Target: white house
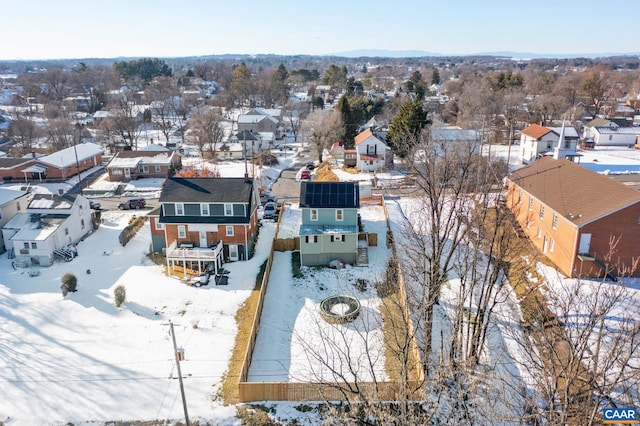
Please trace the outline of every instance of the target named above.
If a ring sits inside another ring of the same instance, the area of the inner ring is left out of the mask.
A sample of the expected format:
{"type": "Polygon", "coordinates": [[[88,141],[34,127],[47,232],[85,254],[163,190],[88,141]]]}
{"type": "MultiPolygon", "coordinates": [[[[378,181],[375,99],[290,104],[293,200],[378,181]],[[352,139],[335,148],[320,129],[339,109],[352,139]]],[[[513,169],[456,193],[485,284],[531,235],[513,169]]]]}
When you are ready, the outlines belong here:
{"type": "Polygon", "coordinates": [[[547,127],[536,124],[532,124],[521,131],[520,148],[520,161],[525,164],[532,162],[544,156],[553,156],[558,147],[562,153],[562,158],[567,158],[571,160],[579,155],[576,151],[579,138],[575,129],[572,126],[559,128],[555,127],[547,127]]]}
{"type": "Polygon", "coordinates": [[[26,209],[26,213],[18,213],[2,227],[2,235],[9,252],[9,258],[15,258],[15,262],[25,266],[39,265],[44,266],[50,266],[56,256],[66,257],[71,252],[75,252],[75,245],[88,233],[92,230],[92,213],[88,200],[80,195],[72,196],[67,194],[60,196],[49,194],[35,194],[26,209]]]}
{"type": "Polygon", "coordinates": [[[585,124],[583,135],[584,140],[593,140],[596,146],[619,146],[630,147],[635,145],[640,134],[640,128],[636,127],[621,127],[613,121],[599,118],[585,124]]]}
{"type": "Polygon", "coordinates": [[[356,168],[361,171],[366,172],[371,172],[381,170],[382,168],[391,166],[393,159],[393,153],[387,144],[380,138],[374,135],[371,129],[366,129],[355,137],[356,161],[356,168]]]}
{"type": "Polygon", "coordinates": [[[451,145],[456,144],[463,147],[466,152],[480,154],[481,142],[481,133],[477,130],[465,129],[455,126],[447,126],[445,127],[429,127],[429,136],[432,143],[443,153],[449,151],[451,145]]]}
{"type": "MultiPolygon", "coordinates": [[[[13,218],[16,214],[26,210],[28,204],[29,192],[5,188],[0,188],[0,229],[13,218]]],[[[1,234],[0,235],[0,253],[4,253],[6,250],[5,244],[1,234]]]]}

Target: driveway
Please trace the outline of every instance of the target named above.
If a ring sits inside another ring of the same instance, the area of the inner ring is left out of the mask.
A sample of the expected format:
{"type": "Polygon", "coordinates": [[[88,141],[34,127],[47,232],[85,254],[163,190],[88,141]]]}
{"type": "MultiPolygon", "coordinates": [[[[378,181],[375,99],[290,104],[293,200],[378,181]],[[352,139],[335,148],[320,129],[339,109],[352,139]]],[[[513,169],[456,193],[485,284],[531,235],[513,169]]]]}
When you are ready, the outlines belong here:
{"type": "Polygon", "coordinates": [[[294,200],[298,200],[300,195],[300,182],[296,181],[296,176],[299,170],[308,162],[317,160],[317,158],[310,147],[307,146],[301,150],[294,164],[290,168],[283,170],[277,181],[272,184],[270,195],[279,199],[291,201],[294,200]]]}

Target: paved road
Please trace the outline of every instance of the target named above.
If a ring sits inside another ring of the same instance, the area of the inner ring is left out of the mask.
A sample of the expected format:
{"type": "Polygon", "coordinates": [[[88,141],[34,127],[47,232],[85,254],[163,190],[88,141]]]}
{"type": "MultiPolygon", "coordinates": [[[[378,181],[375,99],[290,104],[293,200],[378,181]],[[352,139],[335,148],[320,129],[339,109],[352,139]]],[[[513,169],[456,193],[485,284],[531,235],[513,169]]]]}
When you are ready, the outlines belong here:
{"type": "Polygon", "coordinates": [[[300,193],[300,182],[296,181],[296,176],[301,167],[302,167],[308,162],[316,160],[313,154],[308,147],[304,147],[301,151],[294,164],[290,168],[283,170],[280,176],[276,182],[274,182],[271,188],[270,195],[284,201],[285,200],[298,200],[300,193]]]}

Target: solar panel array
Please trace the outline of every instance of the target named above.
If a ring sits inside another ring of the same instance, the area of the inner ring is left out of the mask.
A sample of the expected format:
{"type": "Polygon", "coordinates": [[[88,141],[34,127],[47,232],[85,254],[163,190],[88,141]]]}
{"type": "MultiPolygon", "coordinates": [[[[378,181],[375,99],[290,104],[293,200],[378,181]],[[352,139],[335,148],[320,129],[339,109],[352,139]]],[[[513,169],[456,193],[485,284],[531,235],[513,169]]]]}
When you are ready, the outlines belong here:
{"type": "Polygon", "coordinates": [[[351,182],[302,182],[301,189],[300,205],[303,207],[359,207],[359,186],[351,182]]]}

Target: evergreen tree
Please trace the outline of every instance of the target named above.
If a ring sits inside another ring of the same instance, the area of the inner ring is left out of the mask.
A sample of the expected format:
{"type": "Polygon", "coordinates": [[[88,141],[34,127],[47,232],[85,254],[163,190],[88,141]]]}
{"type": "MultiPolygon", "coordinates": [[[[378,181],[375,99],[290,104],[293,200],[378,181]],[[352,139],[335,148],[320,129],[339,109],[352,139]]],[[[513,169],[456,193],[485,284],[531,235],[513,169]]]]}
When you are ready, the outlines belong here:
{"type": "Polygon", "coordinates": [[[405,157],[409,149],[415,142],[418,138],[422,129],[431,122],[427,118],[427,113],[423,108],[421,99],[412,100],[408,99],[402,104],[398,113],[392,120],[390,124],[387,139],[393,146],[400,157],[405,157]]]}
{"type": "Polygon", "coordinates": [[[440,79],[440,75],[438,70],[437,67],[433,66],[432,71],[432,81],[431,79],[432,84],[439,85],[441,81],[440,79]]]}

